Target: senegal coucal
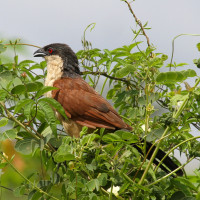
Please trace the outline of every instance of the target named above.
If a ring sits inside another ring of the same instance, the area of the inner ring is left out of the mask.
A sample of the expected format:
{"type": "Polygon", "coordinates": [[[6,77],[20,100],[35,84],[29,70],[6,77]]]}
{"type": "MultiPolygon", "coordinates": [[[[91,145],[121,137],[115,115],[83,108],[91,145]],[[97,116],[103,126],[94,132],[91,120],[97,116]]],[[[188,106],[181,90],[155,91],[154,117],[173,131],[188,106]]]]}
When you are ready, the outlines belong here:
{"type": "MultiPolygon", "coordinates": [[[[113,130],[113,131],[121,129],[131,131],[132,127],[125,123],[120,116],[110,104],[108,101],[107,101],[92,88],[86,81],[81,78],[80,73],[78,62],[76,55],[73,51],[68,45],[59,43],[55,43],[46,46],[37,50],[34,54],[35,57],[44,57],[47,63],[47,75],[45,81],[45,86],[52,86],[58,88],[58,89],[51,91],[46,94],[47,97],[53,98],[59,102],[63,107],[68,118],[68,120],[64,119],[57,111],[56,113],[57,117],[61,122],[66,132],[70,135],[75,137],[79,137],[81,131],[83,126],[85,126],[91,129],[102,128],[113,130]]],[[[178,166],[167,156],[163,162],[170,170],[175,170],[178,166]]],[[[160,149],[154,161],[155,164],[158,164],[157,158],[160,161],[166,154],[160,149]]],[[[149,149],[151,147],[151,143],[147,143],[146,153],[149,149]]],[[[176,172],[178,175],[182,175],[182,169],[176,172]]],[[[140,153],[142,153],[142,150],[134,144],[133,145],[137,148],[140,153]]],[[[169,172],[162,164],[161,168],[166,171],[169,172]]],[[[154,147],[148,156],[150,157],[155,147],[154,147]]]]}

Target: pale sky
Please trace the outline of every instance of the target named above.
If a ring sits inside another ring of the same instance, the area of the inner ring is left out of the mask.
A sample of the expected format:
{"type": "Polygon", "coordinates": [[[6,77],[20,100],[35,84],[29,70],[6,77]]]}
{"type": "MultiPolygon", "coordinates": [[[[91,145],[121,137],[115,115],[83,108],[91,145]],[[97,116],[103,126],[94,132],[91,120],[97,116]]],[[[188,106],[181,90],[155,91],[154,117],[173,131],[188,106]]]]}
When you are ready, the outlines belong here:
{"type": "MultiPolygon", "coordinates": [[[[15,38],[20,38],[29,43],[41,46],[56,42],[68,43],[75,52],[82,48],[81,41],[84,29],[91,23],[96,23],[95,29],[91,32],[87,32],[87,39],[93,43],[93,47],[103,49],[107,48],[111,50],[120,46],[129,44],[132,40],[133,36],[131,28],[135,29],[135,22],[125,3],[119,0],[55,0],[33,0],[35,1],[19,0],[15,1],[11,0],[1,1],[0,39],[15,38]]],[[[148,26],[153,28],[147,32],[151,43],[157,48],[157,52],[161,52],[167,54],[170,58],[171,52],[171,43],[173,38],[177,35],[183,33],[187,33],[200,34],[200,28],[199,24],[200,14],[199,10],[200,4],[199,0],[146,0],[137,0],[131,4],[136,15],[143,24],[148,21],[148,26]]],[[[200,58],[200,52],[197,51],[196,44],[200,42],[200,37],[194,37],[184,36],[175,40],[175,48],[174,61],[179,62],[184,62],[190,65],[186,68],[196,69],[192,59],[200,58]]],[[[26,59],[33,59],[32,54],[36,49],[30,47],[30,52],[26,59]]],[[[41,58],[35,58],[36,61],[41,61],[41,58]]],[[[195,165],[191,164],[188,168],[191,168],[195,165]]],[[[145,37],[140,39],[145,41],[145,37]]],[[[199,135],[199,132],[194,133],[199,135]]]]}

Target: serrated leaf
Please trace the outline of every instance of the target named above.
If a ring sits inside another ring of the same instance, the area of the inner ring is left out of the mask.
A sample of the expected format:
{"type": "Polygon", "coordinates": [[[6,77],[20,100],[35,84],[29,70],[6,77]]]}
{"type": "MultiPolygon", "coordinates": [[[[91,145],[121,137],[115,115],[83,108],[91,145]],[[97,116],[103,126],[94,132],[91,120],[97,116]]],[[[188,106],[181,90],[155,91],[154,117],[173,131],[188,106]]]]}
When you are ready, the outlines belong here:
{"type": "Polygon", "coordinates": [[[48,127],[47,127],[42,131],[41,135],[44,137],[48,136],[46,135],[51,135],[52,133],[52,131],[49,125],[48,127]]]}
{"type": "Polygon", "coordinates": [[[59,102],[54,99],[50,98],[43,98],[38,101],[39,102],[47,102],[48,103],[56,109],[63,117],[67,119],[67,117],[64,109],[59,102]]]}
{"type": "Polygon", "coordinates": [[[37,99],[44,94],[50,91],[58,89],[59,88],[48,86],[42,86],[44,87],[40,89],[37,93],[35,97],[37,99]]]}
{"type": "Polygon", "coordinates": [[[36,103],[31,99],[23,99],[19,101],[15,107],[14,113],[18,113],[22,107],[25,107],[26,105],[31,103],[32,104],[36,103]]]}
{"type": "Polygon", "coordinates": [[[39,101],[38,104],[45,114],[46,119],[49,124],[51,128],[53,133],[56,135],[57,133],[56,123],[56,119],[55,114],[52,108],[49,103],[48,103],[44,101],[39,101]]]}
{"type": "Polygon", "coordinates": [[[4,90],[0,90],[0,101],[4,101],[7,95],[7,92],[4,90]]]}
{"type": "Polygon", "coordinates": [[[30,120],[31,114],[31,110],[36,107],[34,107],[35,102],[34,101],[30,101],[32,102],[27,103],[25,107],[24,108],[24,114],[28,120],[29,118],[30,120]]]}

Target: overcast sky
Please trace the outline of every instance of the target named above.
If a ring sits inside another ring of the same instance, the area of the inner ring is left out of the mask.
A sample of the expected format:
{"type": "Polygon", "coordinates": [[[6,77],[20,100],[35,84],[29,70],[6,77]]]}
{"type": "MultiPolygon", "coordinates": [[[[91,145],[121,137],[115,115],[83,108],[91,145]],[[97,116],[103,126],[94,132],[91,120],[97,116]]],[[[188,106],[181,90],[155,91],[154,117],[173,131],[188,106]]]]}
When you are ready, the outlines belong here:
{"type": "MultiPolygon", "coordinates": [[[[68,43],[76,52],[82,48],[81,41],[85,27],[91,23],[96,23],[95,29],[87,34],[87,39],[93,43],[93,47],[103,49],[107,48],[112,49],[128,44],[132,41],[133,36],[131,28],[135,29],[135,22],[125,3],[119,0],[55,0],[36,0],[32,1],[24,0],[6,0],[1,2],[0,39],[17,38],[21,38],[22,40],[35,45],[42,46],[56,42],[68,43]]],[[[161,52],[171,56],[171,43],[173,38],[177,35],[183,33],[193,33],[200,34],[200,27],[199,23],[200,17],[200,11],[199,13],[200,4],[199,0],[141,0],[137,0],[131,4],[136,15],[143,24],[148,21],[148,26],[152,28],[147,34],[150,38],[150,42],[157,48],[157,52],[161,52]]],[[[192,60],[200,57],[200,53],[197,51],[196,44],[200,41],[200,37],[194,37],[184,36],[175,40],[175,49],[174,60],[177,62],[185,62],[190,64],[187,68],[195,69],[192,60]]],[[[33,59],[32,54],[36,49],[30,47],[29,59],[33,59]]],[[[36,61],[42,61],[39,57],[36,61]]]]}

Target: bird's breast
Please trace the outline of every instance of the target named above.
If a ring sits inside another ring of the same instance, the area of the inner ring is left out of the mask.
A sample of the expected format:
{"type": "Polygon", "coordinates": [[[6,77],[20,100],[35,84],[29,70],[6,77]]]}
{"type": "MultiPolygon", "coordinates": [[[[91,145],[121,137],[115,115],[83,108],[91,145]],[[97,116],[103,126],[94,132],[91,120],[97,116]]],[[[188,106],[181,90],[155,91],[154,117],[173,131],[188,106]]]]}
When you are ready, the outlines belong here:
{"type": "MultiPolygon", "coordinates": [[[[49,56],[45,57],[47,64],[47,75],[45,81],[45,86],[51,86],[51,88],[56,80],[61,78],[63,73],[63,62],[61,57],[59,56],[52,55],[54,56],[49,56]]],[[[52,96],[52,91],[48,91],[50,92],[47,92],[45,96],[51,98],[52,96]]]]}

